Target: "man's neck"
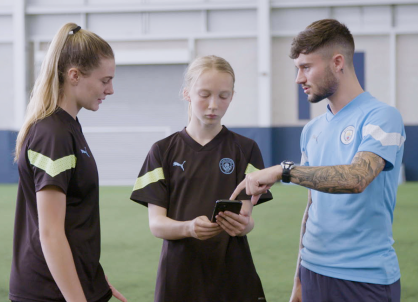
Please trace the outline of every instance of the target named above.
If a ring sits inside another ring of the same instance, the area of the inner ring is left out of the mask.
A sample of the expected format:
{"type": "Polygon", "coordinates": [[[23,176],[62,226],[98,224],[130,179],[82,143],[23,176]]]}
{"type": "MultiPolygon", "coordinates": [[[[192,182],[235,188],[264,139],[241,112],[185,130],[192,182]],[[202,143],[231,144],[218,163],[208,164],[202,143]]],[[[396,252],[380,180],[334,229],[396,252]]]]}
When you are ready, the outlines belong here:
{"type": "Polygon", "coordinates": [[[359,95],[364,92],[364,91],[355,75],[350,77],[347,75],[350,78],[344,78],[340,81],[338,89],[333,95],[328,98],[331,111],[335,115],[345,106],[359,95]]]}

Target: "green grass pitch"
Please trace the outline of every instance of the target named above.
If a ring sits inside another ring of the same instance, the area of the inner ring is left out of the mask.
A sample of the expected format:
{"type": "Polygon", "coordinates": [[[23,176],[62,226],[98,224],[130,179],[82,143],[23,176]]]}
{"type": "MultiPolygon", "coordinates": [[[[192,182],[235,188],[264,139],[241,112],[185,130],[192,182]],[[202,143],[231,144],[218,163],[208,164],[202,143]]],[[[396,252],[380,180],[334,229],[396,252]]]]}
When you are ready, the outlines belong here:
{"type": "MultiPolygon", "coordinates": [[[[131,187],[101,187],[100,193],[101,199],[102,247],[101,262],[112,284],[117,288],[132,302],[152,301],[157,268],[162,240],[152,237],[148,227],[147,209],[129,200],[131,187]]],[[[256,227],[248,236],[255,264],[263,284],[268,301],[273,302],[288,301],[292,285],[298,248],[300,225],[307,198],[307,189],[292,185],[276,185],[272,188],[274,200],[255,208],[253,212],[256,227]]],[[[402,302],[418,302],[418,262],[417,258],[418,248],[418,182],[402,184],[399,189],[394,221],[394,246],[397,252],[401,268],[402,302]]],[[[9,276],[12,253],[12,239],[17,185],[0,185],[0,301],[7,301],[9,276]]]]}

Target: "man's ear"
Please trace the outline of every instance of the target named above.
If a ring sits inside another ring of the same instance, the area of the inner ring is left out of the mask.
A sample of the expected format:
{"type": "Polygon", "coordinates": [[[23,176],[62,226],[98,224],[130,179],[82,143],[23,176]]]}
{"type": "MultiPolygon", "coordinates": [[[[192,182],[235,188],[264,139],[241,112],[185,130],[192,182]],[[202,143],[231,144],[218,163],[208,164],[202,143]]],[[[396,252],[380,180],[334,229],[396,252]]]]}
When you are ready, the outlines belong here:
{"type": "Polygon", "coordinates": [[[71,85],[76,86],[78,85],[79,79],[81,75],[80,71],[77,68],[73,67],[67,71],[67,73],[68,79],[71,85]]]}
{"type": "Polygon", "coordinates": [[[184,88],[183,91],[183,99],[189,102],[191,101],[190,98],[189,92],[187,88],[184,88]]]}
{"type": "Polygon", "coordinates": [[[335,73],[339,73],[341,71],[345,68],[345,59],[343,55],[339,53],[338,53],[334,55],[332,59],[332,62],[334,70],[335,73]]]}

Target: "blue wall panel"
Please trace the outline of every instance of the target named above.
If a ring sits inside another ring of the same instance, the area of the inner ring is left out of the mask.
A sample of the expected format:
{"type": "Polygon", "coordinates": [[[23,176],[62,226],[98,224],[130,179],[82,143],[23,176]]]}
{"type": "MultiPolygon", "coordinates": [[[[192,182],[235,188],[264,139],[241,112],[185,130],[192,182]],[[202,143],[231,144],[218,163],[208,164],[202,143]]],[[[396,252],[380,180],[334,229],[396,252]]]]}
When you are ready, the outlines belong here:
{"type": "Polygon", "coordinates": [[[284,160],[289,160],[299,163],[301,158],[300,145],[300,137],[303,127],[277,127],[273,129],[273,156],[272,160],[273,164],[280,164],[284,160]]]}
{"type": "MultiPolygon", "coordinates": [[[[285,159],[299,163],[301,158],[299,143],[302,127],[275,127],[273,128],[229,128],[231,130],[255,140],[259,146],[263,156],[266,167],[278,164],[285,159]]],[[[13,154],[17,133],[10,131],[0,131],[0,183],[18,183],[18,174],[17,165],[13,163],[13,154]]],[[[417,158],[418,150],[418,126],[405,126],[407,138],[405,145],[404,159],[406,180],[411,181],[418,181],[418,162],[417,158]]]]}
{"type": "Polygon", "coordinates": [[[297,163],[300,163],[300,149],[299,144],[302,127],[278,127],[274,128],[228,128],[232,131],[255,140],[260,148],[264,161],[266,167],[273,165],[279,164],[284,160],[291,160],[297,163]]]}
{"type": "Polygon", "coordinates": [[[363,52],[356,52],[355,54],[354,52],[353,62],[357,77],[360,84],[364,91],[366,89],[365,84],[365,53],[363,52]]]}
{"type": "Polygon", "coordinates": [[[406,180],[413,181],[418,181],[418,126],[405,126],[406,136],[403,161],[405,166],[405,174],[406,180]]]}
{"type": "Polygon", "coordinates": [[[264,164],[267,168],[275,163],[272,162],[273,155],[272,150],[272,136],[273,128],[227,128],[232,131],[252,139],[257,143],[260,149],[263,156],[264,164]]]}
{"type": "Polygon", "coordinates": [[[13,156],[17,134],[17,132],[7,131],[0,131],[0,183],[18,183],[18,174],[17,165],[13,163],[13,156]]]}
{"type": "Polygon", "coordinates": [[[298,84],[298,119],[301,120],[308,120],[311,118],[310,109],[310,103],[307,99],[307,94],[305,94],[303,89],[302,86],[303,85],[298,84]]]}

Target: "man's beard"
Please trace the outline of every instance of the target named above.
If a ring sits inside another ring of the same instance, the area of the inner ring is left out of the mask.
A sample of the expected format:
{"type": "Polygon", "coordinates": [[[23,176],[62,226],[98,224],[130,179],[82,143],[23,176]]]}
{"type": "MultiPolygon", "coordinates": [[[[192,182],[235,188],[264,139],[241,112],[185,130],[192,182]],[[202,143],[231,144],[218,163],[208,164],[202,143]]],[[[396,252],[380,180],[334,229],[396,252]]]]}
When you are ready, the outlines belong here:
{"type": "Polygon", "coordinates": [[[320,86],[319,84],[317,87],[318,92],[308,96],[308,101],[311,103],[317,103],[321,101],[326,98],[327,98],[335,93],[338,87],[338,82],[337,78],[333,75],[329,67],[326,69],[326,73],[323,82],[320,86]]]}

